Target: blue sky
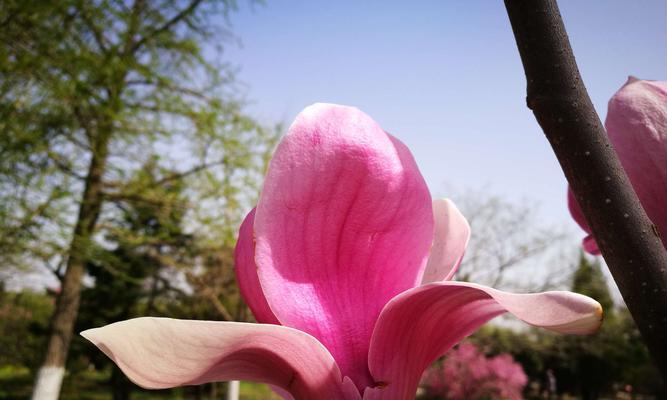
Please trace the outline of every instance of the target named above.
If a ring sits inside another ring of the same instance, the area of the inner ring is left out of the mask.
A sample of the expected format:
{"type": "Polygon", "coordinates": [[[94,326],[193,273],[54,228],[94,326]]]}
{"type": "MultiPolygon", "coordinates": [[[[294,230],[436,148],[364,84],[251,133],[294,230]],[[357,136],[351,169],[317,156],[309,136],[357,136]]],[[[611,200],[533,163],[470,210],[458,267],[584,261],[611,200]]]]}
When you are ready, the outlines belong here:
{"type": "MultiPolygon", "coordinates": [[[[564,198],[566,181],[548,144],[531,113],[525,106],[525,79],[503,4],[498,1],[334,1],[283,0],[252,7],[244,6],[231,18],[232,29],[243,45],[228,47],[227,59],[240,67],[239,79],[245,84],[251,111],[265,121],[282,121],[289,123],[302,108],[314,102],[330,102],[358,106],[410,147],[433,193],[439,196],[448,195],[449,190],[485,190],[512,200],[526,200],[539,203],[544,221],[570,223],[564,198]]],[[[629,74],[644,78],[667,80],[667,23],[667,1],[572,0],[560,2],[561,11],[585,82],[598,112],[604,119],[607,100],[624,82],[629,74]]]]}

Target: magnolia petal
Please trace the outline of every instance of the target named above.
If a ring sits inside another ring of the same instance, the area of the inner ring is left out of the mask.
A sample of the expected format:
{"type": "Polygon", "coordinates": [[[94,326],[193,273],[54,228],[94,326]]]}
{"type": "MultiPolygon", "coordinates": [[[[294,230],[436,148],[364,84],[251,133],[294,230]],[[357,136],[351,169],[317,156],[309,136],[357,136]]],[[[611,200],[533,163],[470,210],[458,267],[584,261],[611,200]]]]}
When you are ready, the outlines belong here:
{"type": "Polygon", "coordinates": [[[572,217],[584,231],[589,234],[582,240],[582,248],[588,253],[592,255],[599,255],[601,254],[596,241],[592,234],[592,232],[571,189],[568,187],[567,197],[568,207],[572,217]]]}
{"type": "Polygon", "coordinates": [[[158,389],[217,381],[246,380],[267,383],[286,390],[296,399],[324,398],[329,399],[359,399],[359,394],[354,385],[344,383],[337,365],[327,350],[314,338],[302,332],[289,328],[275,325],[229,322],[197,321],[145,317],[114,323],[101,328],[86,330],[80,334],[93,343],[117,364],[132,381],[145,388],[158,389]]]}
{"type": "Polygon", "coordinates": [[[470,283],[447,281],[420,286],[403,293],[389,302],[380,315],[372,338],[369,356],[369,368],[375,381],[374,386],[364,391],[364,399],[388,399],[397,400],[414,398],[419,380],[425,368],[456,344],[491,319],[506,312],[510,312],[528,324],[563,333],[586,334],[594,332],[600,326],[602,318],[602,308],[596,301],[585,296],[569,292],[549,292],[534,294],[513,294],[470,283]]]}
{"type": "Polygon", "coordinates": [[[280,324],[268,304],[261,287],[258,276],[257,269],[254,259],[255,249],[253,230],[255,210],[254,207],[245,218],[240,227],[239,234],[234,254],[235,260],[235,270],[240,293],[250,308],[257,321],[261,323],[280,324]]]}
{"type": "Polygon", "coordinates": [[[288,392],[279,387],[273,385],[269,385],[272,391],[278,395],[285,400],[294,400],[294,397],[288,392]]]}
{"type": "Polygon", "coordinates": [[[662,233],[663,244],[667,247],[667,180],[667,82],[640,80],[631,76],[626,83],[610,100],[605,126],[610,139],[647,215],[662,233]]]}
{"type": "Polygon", "coordinates": [[[283,325],[293,327],[313,335],[329,349],[343,372],[361,388],[370,382],[367,364],[368,347],[375,322],[383,306],[397,294],[419,284],[433,237],[433,219],[430,194],[410,152],[400,141],[385,133],[377,123],[356,108],[317,103],[301,112],[278,147],[271,162],[257,208],[255,220],[256,257],[261,285],[270,307],[283,325]]]}
{"type": "Polygon", "coordinates": [[[590,234],[589,233],[582,241],[582,246],[584,250],[588,253],[592,255],[600,255],[601,253],[599,249],[596,241],[594,237],[590,234]]]}
{"type": "MultiPolygon", "coordinates": [[[[667,247],[667,208],[664,203],[667,198],[667,82],[640,80],[631,76],[626,83],[610,100],[605,125],[609,138],[647,215],[662,233],[663,244],[667,247]]],[[[568,191],[568,206],[575,221],[590,235],[591,231],[576,200],[570,191],[568,191]]],[[[587,237],[583,243],[586,251],[592,254],[600,254],[597,244],[592,237],[587,237]]]]}
{"type": "Polygon", "coordinates": [[[451,200],[447,199],[437,199],[433,201],[433,209],[435,225],[435,230],[432,248],[422,280],[422,284],[451,279],[455,273],[462,260],[470,238],[470,227],[466,219],[451,200]]]}

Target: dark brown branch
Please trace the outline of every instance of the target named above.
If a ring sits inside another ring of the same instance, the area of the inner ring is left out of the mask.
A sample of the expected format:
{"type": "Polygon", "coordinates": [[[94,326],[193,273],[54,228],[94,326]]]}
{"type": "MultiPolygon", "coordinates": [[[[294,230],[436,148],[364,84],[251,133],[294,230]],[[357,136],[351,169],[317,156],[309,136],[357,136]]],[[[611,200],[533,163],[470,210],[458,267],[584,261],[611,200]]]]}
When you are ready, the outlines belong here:
{"type": "Polygon", "coordinates": [[[211,168],[215,166],[224,165],[227,160],[224,158],[213,162],[205,163],[196,166],[190,169],[183,171],[170,174],[155,182],[155,186],[158,186],[174,180],[179,180],[198,173],[211,168]]]}
{"type": "MultiPolygon", "coordinates": [[[[29,232],[37,223],[38,218],[43,217],[57,197],[57,190],[52,190],[47,199],[40,203],[32,209],[26,211],[25,214],[18,218],[15,226],[7,226],[4,237],[0,239],[0,243],[5,242],[12,243],[14,239],[29,232]]],[[[22,198],[27,197],[26,193],[21,195],[22,198]]],[[[27,193],[27,187],[22,191],[27,193]]]]}
{"type": "Polygon", "coordinates": [[[53,274],[58,280],[62,284],[63,278],[64,280],[64,275],[63,271],[65,264],[65,258],[61,258],[61,260],[55,265],[52,264],[52,263],[47,260],[44,264],[47,270],[53,274]]]}
{"type": "Polygon", "coordinates": [[[180,94],[187,95],[209,102],[213,99],[210,97],[205,95],[203,91],[176,85],[165,82],[153,81],[142,79],[136,79],[132,80],[128,80],[127,83],[128,86],[152,86],[156,88],[169,90],[180,94]]]}
{"type": "MultiPolygon", "coordinates": [[[[158,187],[172,181],[179,180],[217,166],[225,164],[226,160],[225,158],[212,162],[200,164],[184,171],[172,173],[142,187],[142,190],[158,187]]],[[[134,201],[139,201],[151,204],[162,205],[163,203],[160,199],[155,200],[149,199],[137,193],[127,192],[129,193],[117,192],[108,192],[103,192],[104,199],[111,201],[123,201],[127,200],[134,201]]],[[[106,182],[105,187],[110,188],[123,186],[122,184],[117,182],[106,182]]]]}
{"type": "Polygon", "coordinates": [[[122,206],[121,202],[132,202],[141,203],[158,207],[162,207],[167,203],[162,199],[156,199],[150,198],[138,193],[125,193],[121,192],[117,193],[109,192],[103,192],[102,195],[106,201],[112,202],[122,209],[120,211],[126,211],[126,209],[122,206]]]}
{"type": "Polygon", "coordinates": [[[57,168],[66,174],[76,179],[81,181],[85,181],[85,177],[77,173],[73,168],[69,160],[63,159],[60,155],[53,151],[48,150],[47,155],[54,163],[57,168]]]}
{"type": "Polygon", "coordinates": [[[555,0],[504,0],[527,78],[527,103],[547,137],[572,188],[622,295],[663,376],[667,378],[667,287],[667,252],[663,246],[656,228],[647,217],[612,147],[584,86],[555,0]]]}

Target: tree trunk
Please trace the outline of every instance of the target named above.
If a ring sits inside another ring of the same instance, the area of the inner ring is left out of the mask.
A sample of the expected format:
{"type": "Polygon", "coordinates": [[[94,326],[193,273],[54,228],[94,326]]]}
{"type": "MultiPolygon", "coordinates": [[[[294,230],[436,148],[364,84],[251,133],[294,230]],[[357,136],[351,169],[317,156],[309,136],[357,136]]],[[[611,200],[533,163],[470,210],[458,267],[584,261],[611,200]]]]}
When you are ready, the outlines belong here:
{"type": "Polygon", "coordinates": [[[130,400],[131,386],[132,385],[128,379],[123,373],[118,366],[114,365],[112,368],[112,373],[110,381],[111,382],[112,396],[113,400],[130,400]]]}
{"type": "Polygon", "coordinates": [[[551,145],[591,229],[617,285],[663,377],[667,379],[667,316],[667,253],[656,227],[648,218],[624,171],[594,108],[581,78],[557,4],[555,0],[504,0],[527,78],[527,105],[533,112],[551,145]]]}
{"type": "Polygon", "coordinates": [[[109,135],[101,135],[94,148],[86,179],[78,216],[69,250],[67,265],[51,323],[51,330],[44,362],[40,368],[32,394],[32,400],[54,400],[58,399],[65,370],[65,365],[79,306],[81,287],[81,281],[88,258],[88,252],[102,205],[102,178],[107,160],[109,135]]]}

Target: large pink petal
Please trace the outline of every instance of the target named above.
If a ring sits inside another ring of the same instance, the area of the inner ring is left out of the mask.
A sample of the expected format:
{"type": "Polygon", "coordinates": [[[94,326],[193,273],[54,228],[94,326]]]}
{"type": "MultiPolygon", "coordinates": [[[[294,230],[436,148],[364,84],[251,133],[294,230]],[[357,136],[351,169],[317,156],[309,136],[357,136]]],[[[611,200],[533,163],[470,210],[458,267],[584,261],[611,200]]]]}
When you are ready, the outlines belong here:
{"type": "Polygon", "coordinates": [[[284,389],[297,399],[359,399],[359,393],[352,383],[344,383],[337,365],[329,352],[314,338],[300,331],[275,325],[223,322],[181,320],[162,318],[137,318],[82,332],[81,335],[91,341],[116,363],[133,382],[145,388],[157,389],[219,381],[236,380],[247,380],[267,383],[284,389]]]}
{"type": "Polygon", "coordinates": [[[461,262],[470,238],[470,227],[467,221],[452,201],[448,199],[437,199],[433,201],[433,210],[435,222],[435,230],[433,244],[421,284],[438,281],[447,280],[452,278],[461,262]]]}
{"type": "Polygon", "coordinates": [[[234,254],[235,258],[235,270],[240,292],[254,315],[257,322],[263,323],[280,324],[270,308],[267,302],[261,287],[258,276],[257,269],[254,259],[255,247],[253,229],[255,210],[254,207],[245,218],[240,227],[239,234],[234,254]]]}
{"type": "Polygon", "coordinates": [[[381,313],[372,338],[369,356],[369,365],[376,387],[365,390],[364,399],[388,399],[397,400],[413,398],[420,378],[424,369],[453,346],[489,320],[507,311],[529,324],[564,333],[586,334],[594,332],[601,325],[602,311],[600,304],[585,296],[569,292],[548,292],[536,294],[513,294],[470,283],[447,281],[422,286],[403,293],[391,301],[381,313]]]}
{"type": "MultiPolygon", "coordinates": [[[[663,234],[663,242],[667,248],[667,209],[665,205],[667,197],[667,83],[663,82],[639,80],[631,76],[626,83],[610,100],[605,126],[611,142],[648,216],[663,234]]],[[[568,190],[568,203],[572,216],[585,231],[590,235],[591,231],[572,193],[568,190]]],[[[593,237],[589,236],[584,241],[584,249],[593,254],[600,254],[593,237]]]]}
{"type": "Polygon", "coordinates": [[[395,295],[418,284],[422,275],[433,236],[433,219],[430,194],[409,150],[399,141],[386,133],[367,115],[355,108],[317,103],[300,113],[279,145],[271,162],[257,208],[255,222],[256,256],[261,285],[271,308],[282,324],[308,332],[319,340],[330,350],[343,372],[361,388],[370,383],[367,362],[367,352],[373,327],[382,307],[395,295]]]}

